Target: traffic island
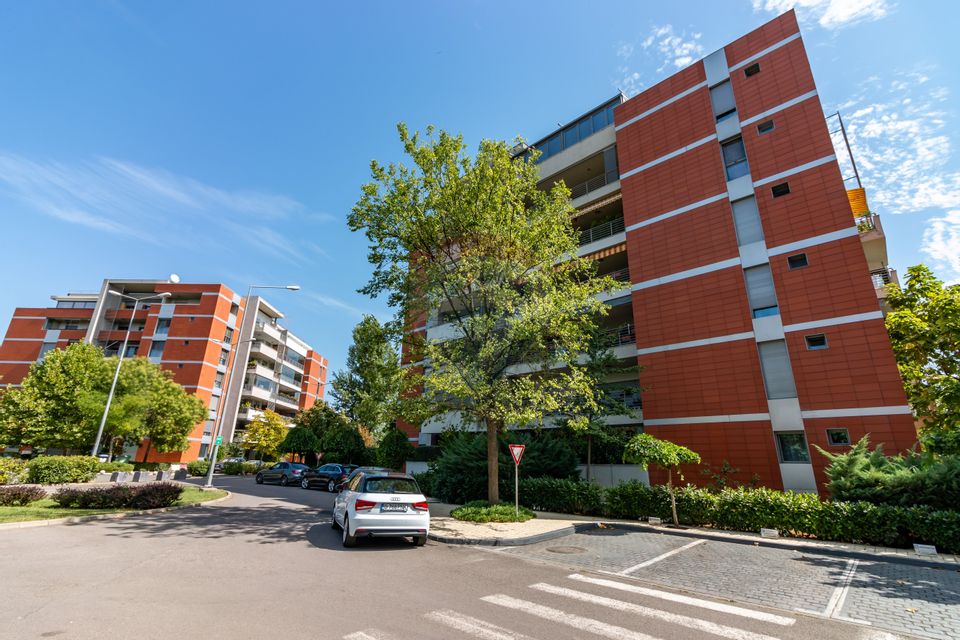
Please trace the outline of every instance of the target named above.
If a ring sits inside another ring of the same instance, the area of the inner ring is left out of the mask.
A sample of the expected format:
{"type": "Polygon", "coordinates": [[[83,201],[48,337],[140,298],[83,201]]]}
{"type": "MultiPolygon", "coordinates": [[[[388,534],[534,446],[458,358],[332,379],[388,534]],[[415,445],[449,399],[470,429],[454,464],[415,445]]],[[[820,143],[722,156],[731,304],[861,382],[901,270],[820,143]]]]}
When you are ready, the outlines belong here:
{"type": "Polygon", "coordinates": [[[534,519],[523,522],[468,522],[449,517],[431,517],[429,537],[432,540],[448,544],[494,546],[514,546],[525,545],[566,536],[587,529],[595,528],[597,523],[571,520],[549,519],[534,519]]]}

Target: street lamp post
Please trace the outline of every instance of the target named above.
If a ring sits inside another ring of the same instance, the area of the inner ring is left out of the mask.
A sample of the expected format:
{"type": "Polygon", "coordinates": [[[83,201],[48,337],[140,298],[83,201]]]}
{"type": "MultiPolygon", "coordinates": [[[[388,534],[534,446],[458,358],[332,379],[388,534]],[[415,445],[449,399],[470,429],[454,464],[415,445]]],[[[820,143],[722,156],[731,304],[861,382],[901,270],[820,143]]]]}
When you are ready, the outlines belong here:
{"type": "Polygon", "coordinates": [[[109,290],[108,294],[117,296],[123,298],[134,300],[134,305],[131,317],[119,355],[117,364],[107,399],[94,444],[91,453],[92,456],[97,456],[100,446],[103,433],[114,394],[122,363],[127,347],[129,338],[139,303],[146,300],[157,299],[165,299],[173,294],[167,292],[142,298],[122,294],[114,290],[109,290]]]}
{"type": "MultiPolygon", "coordinates": [[[[226,406],[226,402],[221,402],[215,422],[215,427],[212,434],[213,442],[210,450],[208,470],[203,488],[213,488],[213,477],[219,446],[218,440],[222,429],[223,416],[226,406]]],[[[245,300],[248,305],[253,289],[284,289],[292,291],[300,291],[300,285],[250,285],[245,300]]],[[[226,379],[224,397],[229,394],[234,371],[237,365],[237,355],[235,354],[226,379]]],[[[236,346],[238,351],[241,344],[254,341],[253,337],[238,342],[236,346]]],[[[245,309],[244,314],[248,313],[249,309],[245,309]]]]}

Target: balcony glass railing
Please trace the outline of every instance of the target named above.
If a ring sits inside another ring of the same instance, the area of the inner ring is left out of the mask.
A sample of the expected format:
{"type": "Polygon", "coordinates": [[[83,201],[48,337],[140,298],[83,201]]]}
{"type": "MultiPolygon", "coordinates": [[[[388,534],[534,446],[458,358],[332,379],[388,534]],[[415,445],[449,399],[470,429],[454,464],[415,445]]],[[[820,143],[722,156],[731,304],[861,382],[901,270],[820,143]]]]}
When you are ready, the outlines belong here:
{"type": "Polygon", "coordinates": [[[616,234],[624,231],[625,227],[624,218],[618,218],[581,231],[580,234],[580,245],[582,246],[616,234]]]}
{"type": "Polygon", "coordinates": [[[541,155],[537,162],[542,162],[548,158],[559,153],[568,148],[614,124],[614,108],[621,103],[619,98],[600,107],[559,131],[532,146],[541,151],[541,155]]]}
{"type": "Polygon", "coordinates": [[[612,170],[586,181],[570,187],[571,199],[575,199],[583,196],[589,193],[619,180],[619,174],[617,170],[612,170]]]}

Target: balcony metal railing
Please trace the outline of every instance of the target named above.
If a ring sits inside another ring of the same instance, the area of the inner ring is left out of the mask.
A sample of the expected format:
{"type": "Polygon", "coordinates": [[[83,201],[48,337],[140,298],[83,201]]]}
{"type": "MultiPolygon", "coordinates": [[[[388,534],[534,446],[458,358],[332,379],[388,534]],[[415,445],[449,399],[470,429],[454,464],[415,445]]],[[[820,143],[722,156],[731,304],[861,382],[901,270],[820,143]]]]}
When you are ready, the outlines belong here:
{"type": "Polygon", "coordinates": [[[879,289],[896,281],[891,269],[889,268],[883,268],[885,269],[874,270],[870,272],[871,278],[873,282],[874,288],[879,289]]]}
{"type": "Polygon", "coordinates": [[[619,180],[619,174],[617,170],[612,170],[581,183],[575,185],[570,188],[571,195],[571,199],[575,199],[583,196],[590,192],[594,191],[619,180]]]}
{"type": "Polygon", "coordinates": [[[629,268],[625,268],[619,269],[602,275],[605,275],[619,282],[629,282],[630,279],[629,268]]]}
{"type": "Polygon", "coordinates": [[[879,228],[879,223],[878,216],[871,214],[866,214],[868,215],[856,216],[855,220],[857,228],[860,233],[864,233],[880,229],[879,228]]]}
{"type": "Polygon", "coordinates": [[[615,388],[606,390],[607,396],[614,400],[621,402],[627,407],[631,409],[642,409],[642,400],[639,388],[633,387],[628,388],[615,388]]]}
{"type": "Polygon", "coordinates": [[[617,218],[580,232],[580,245],[582,246],[622,232],[625,230],[624,218],[617,218]]]}
{"type": "Polygon", "coordinates": [[[618,327],[604,331],[603,335],[612,337],[616,346],[627,344],[631,344],[636,342],[635,324],[627,323],[618,327]]]}

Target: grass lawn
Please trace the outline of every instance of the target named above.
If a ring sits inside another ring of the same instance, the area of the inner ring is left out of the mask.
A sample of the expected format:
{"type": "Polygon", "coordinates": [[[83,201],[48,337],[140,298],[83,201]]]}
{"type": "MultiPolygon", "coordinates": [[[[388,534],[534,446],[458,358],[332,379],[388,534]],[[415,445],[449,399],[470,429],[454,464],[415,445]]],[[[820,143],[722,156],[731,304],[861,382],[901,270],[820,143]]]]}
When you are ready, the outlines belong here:
{"type": "MultiPolygon", "coordinates": [[[[44,499],[25,506],[0,506],[0,523],[28,521],[103,514],[129,511],[125,509],[81,509],[60,507],[51,499],[44,499]]],[[[195,487],[186,487],[174,506],[178,506],[196,504],[216,499],[225,496],[226,492],[221,490],[207,491],[201,491],[195,487]]]]}

